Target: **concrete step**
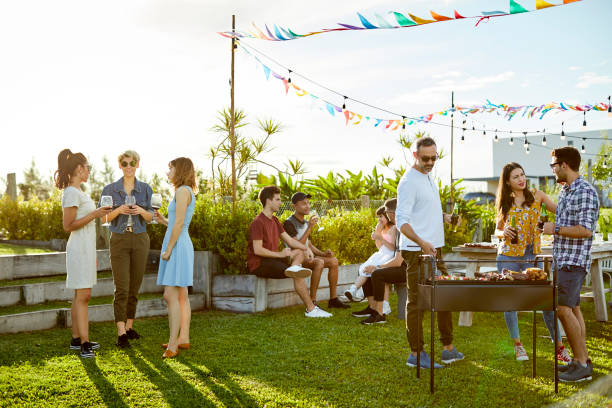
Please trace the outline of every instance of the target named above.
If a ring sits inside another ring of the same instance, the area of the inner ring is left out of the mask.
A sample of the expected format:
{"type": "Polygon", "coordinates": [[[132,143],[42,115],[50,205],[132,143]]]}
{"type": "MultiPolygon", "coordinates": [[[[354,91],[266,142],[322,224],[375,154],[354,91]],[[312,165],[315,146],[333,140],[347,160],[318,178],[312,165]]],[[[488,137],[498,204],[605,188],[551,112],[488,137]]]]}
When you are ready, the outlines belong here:
{"type": "MultiPolygon", "coordinates": [[[[15,305],[21,302],[27,305],[32,305],[52,301],[60,301],[71,300],[74,296],[74,289],[67,289],[64,281],[52,281],[49,282],[0,287],[0,307],[5,307],[15,305]]],[[[92,289],[92,297],[112,296],[114,291],[114,285],[112,277],[99,279],[92,289]]],[[[159,293],[163,292],[163,287],[156,284],[157,274],[145,274],[143,280],[139,293],[159,293]]]]}
{"type": "MultiPolygon", "coordinates": [[[[0,334],[49,329],[52,328],[62,328],[71,327],[71,311],[67,308],[60,308],[8,315],[0,316],[0,334]]],[[[158,299],[148,299],[139,301],[137,306],[136,317],[138,318],[167,315],[167,307],[165,302],[161,297],[158,299]]],[[[95,322],[114,321],[113,304],[106,304],[89,306],[89,322],[95,322]]],[[[192,311],[201,310],[205,308],[205,296],[202,294],[194,294],[189,296],[192,311]]]]}

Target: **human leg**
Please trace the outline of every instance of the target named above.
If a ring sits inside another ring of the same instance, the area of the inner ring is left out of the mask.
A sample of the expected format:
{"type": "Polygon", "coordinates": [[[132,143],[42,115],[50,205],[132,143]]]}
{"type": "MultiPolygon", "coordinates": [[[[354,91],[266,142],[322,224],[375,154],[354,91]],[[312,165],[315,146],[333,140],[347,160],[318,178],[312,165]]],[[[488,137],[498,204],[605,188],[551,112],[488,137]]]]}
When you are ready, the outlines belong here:
{"type": "Polygon", "coordinates": [[[174,353],[176,353],[178,349],[178,338],[181,320],[181,311],[179,303],[179,289],[181,288],[170,286],[165,286],[163,297],[167,304],[168,309],[169,331],[169,337],[167,349],[174,353]]]}
{"type": "Polygon", "coordinates": [[[128,331],[132,328],[138,301],[138,295],[145,271],[149,250],[149,238],[147,233],[145,232],[139,234],[132,234],[132,248],[130,260],[130,271],[129,286],[126,310],[126,330],[128,331]]]}
{"type": "Polygon", "coordinates": [[[91,288],[87,288],[83,289],[76,289],[73,303],[72,310],[76,312],[76,316],[72,315],[73,337],[79,337],[81,339],[81,343],[89,342],[88,321],[88,305],[91,295],[91,288]],[[75,325],[77,331],[76,336],[74,327],[75,325]]]}
{"type": "Polygon", "coordinates": [[[178,293],[178,298],[181,316],[180,319],[180,328],[178,340],[178,344],[190,344],[190,338],[189,334],[190,330],[191,310],[187,287],[180,287],[178,293]]]}
{"type": "Polygon", "coordinates": [[[114,316],[118,331],[118,336],[123,336],[126,332],[125,326],[127,319],[127,302],[129,294],[129,281],[130,273],[131,251],[129,232],[124,234],[112,234],[110,242],[110,252],[111,264],[114,286],[114,298],[113,302],[114,316]]]}

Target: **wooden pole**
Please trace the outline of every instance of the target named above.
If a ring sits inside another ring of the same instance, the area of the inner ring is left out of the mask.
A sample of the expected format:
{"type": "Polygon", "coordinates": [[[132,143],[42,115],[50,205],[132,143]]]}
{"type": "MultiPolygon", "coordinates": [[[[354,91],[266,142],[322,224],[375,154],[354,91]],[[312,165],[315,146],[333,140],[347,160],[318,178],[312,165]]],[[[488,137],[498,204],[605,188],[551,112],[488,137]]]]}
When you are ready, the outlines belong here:
{"type": "MultiPolygon", "coordinates": [[[[230,116],[231,116],[230,123],[231,160],[232,170],[232,211],[235,212],[236,200],[236,172],[235,155],[236,149],[235,126],[235,117],[234,94],[234,85],[235,50],[237,46],[235,37],[233,36],[231,40],[231,76],[230,91],[231,95],[230,116]]],[[[232,15],[232,33],[235,34],[235,15],[232,15]]]]}
{"type": "Polygon", "coordinates": [[[17,199],[17,191],[16,174],[14,173],[8,173],[7,176],[7,187],[6,194],[12,199],[10,200],[16,201],[17,199]]]}
{"type": "MultiPolygon", "coordinates": [[[[453,173],[454,151],[454,111],[451,114],[451,118],[450,141],[450,198],[450,207],[447,211],[451,211],[454,204],[454,193],[453,180],[454,182],[453,173]]],[[[454,90],[451,93],[451,107],[454,109],[454,90]]]]}

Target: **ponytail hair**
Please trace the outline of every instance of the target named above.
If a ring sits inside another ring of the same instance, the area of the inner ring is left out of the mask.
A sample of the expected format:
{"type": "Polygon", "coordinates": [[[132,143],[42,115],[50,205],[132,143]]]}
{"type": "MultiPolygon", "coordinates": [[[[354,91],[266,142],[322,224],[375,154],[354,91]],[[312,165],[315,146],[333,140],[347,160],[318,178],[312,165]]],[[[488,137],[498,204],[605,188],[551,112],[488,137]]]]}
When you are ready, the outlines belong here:
{"type": "Polygon", "coordinates": [[[74,153],[69,149],[63,149],[58,156],[58,167],[54,175],[55,186],[60,189],[63,189],[69,185],[71,176],[73,175],[78,165],[84,165],[87,161],[86,157],[81,153],[74,153]]]}

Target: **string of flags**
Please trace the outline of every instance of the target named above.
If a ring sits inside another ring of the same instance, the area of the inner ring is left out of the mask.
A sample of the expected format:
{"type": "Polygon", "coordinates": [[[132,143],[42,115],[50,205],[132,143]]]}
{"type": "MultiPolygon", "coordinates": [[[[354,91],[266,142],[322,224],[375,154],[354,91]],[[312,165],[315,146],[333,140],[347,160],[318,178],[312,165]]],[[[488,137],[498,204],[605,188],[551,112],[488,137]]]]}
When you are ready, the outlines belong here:
{"type": "MultiPolygon", "coordinates": [[[[541,119],[549,112],[554,111],[559,112],[568,111],[583,112],[583,116],[590,110],[612,112],[612,106],[608,97],[608,103],[602,102],[593,105],[587,104],[583,105],[560,102],[556,102],[540,105],[526,105],[510,106],[506,104],[495,104],[487,100],[485,105],[463,106],[458,106],[420,116],[402,115],[397,115],[398,118],[378,118],[360,113],[347,109],[346,103],[350,98],[330,89],[330,91],[343,97],[344,103],[340,106],[312,93],[295,83],[291,78],[292,70],[288,70],[288,76],[282,75],[272,69],[246,48],[238,42],[241,49],[261,67],[267,80],[275,79],[282,83],[286,96],[290,91],[299,97],[307,97],[314,105],[327,112],[332,116],[339,116],[344,118],[346,125],[370,124],[374,127],[394,131],[416,124],[433,122],[435,116],[446,116],[454,112],[460,113],[464,116],[482,113],[495,113],[510,120],[520,113],[522,117],[532,118],[537,116],[541,119]]],[[[499,130],[499,133],[513,133],[509,131],[499,130]]],[[[563,129],[560,136],[565,137],[563,129]]],[[[586,127],[586,115],[583,122],[586,127]]],[[[384,112],[384,109],[373,107],[384,112]]],[[[458,130],[465,127],[457,126],[458,130]]],[[[481,130],[486,133],[486,128],[481,130]]]]}
{"type": "Polygon", "coordinates": [[[562,6],[583,0],[564,0],[559,4],[555,4],[542,0],[535,0],[535,10],[528,10],[515,0],[509,0],[509,11],[503,11],[496,10],[490,11],[483,11],[480,15],[466,16],[455,10],[452,16],[447,16],[430,11],[432,19],[422,18],[410,13],[404,14],[397,11],[390,11],[383,15],[375,12],[374,17],[367,18],[360,13],[356,13],[361,25],[338,23],[339,27],[323,29],[302,34],[297,34],[293,30],[274,24],[270,27],[265,23],[265,31],[261,29],[253,22],[253,31],[227,31],[217,33],[225,37],[232,38],[251,38],[272,41],[289,41],[332,32],[381,29],[396,29],[422,26],[428,24],[464,19],[477,19],[476,26],[481,22],[495,18],[537,11],[548,8],[562,6]]]}

